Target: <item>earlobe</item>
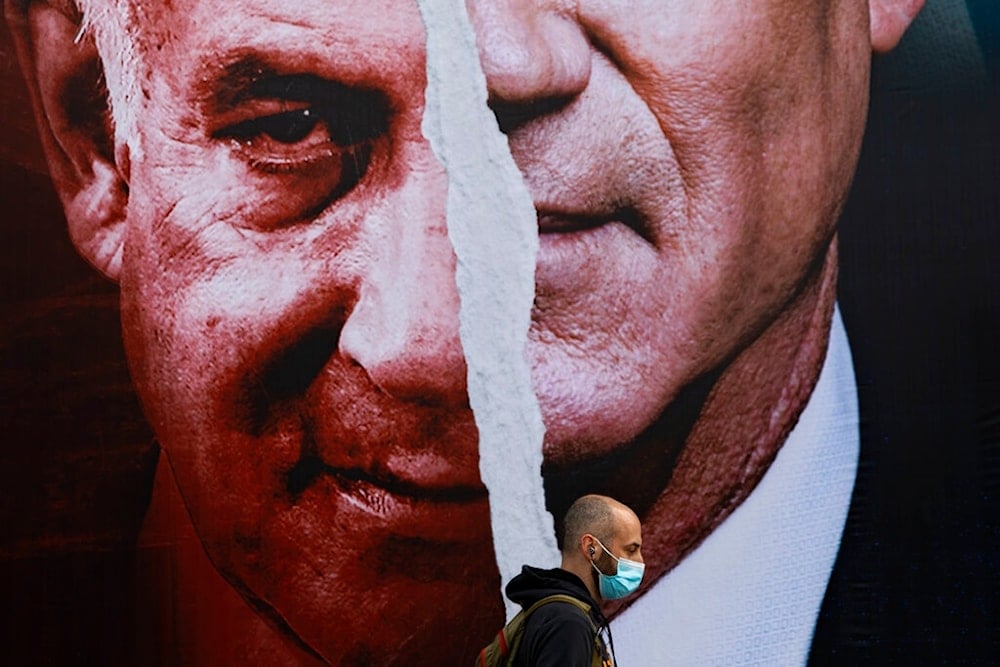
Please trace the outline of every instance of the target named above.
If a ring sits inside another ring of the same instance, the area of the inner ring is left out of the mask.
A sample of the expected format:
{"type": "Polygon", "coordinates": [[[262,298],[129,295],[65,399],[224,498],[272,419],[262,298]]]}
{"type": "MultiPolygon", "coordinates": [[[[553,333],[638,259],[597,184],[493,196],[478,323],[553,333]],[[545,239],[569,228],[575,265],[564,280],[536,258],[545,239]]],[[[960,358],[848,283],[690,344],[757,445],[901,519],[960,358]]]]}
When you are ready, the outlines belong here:
{"type": "Polygon", "coordinates": [[[112,280],[117,280],[120,274],[124,237],[124,215],[127,203],[127,191],[117,170],[109,162],[95,161],[91,166],[86,184],[78,189],[72,198],[63,200],[71,238],[75,246],[84,258],[112,280]]]}
{"type": "Polygon", "coordinates": [[[896,46],[904,33],[924,5],[925,0],[870,0],[869,5],[871,40],[873,50],[877,53],[886,53],[896,46]]]}
{"type": "MultiPolygon", "coordinates": [[[[111,121],[100,60],[90,35],[79,37],[80,18],[45,2],[7,2],[7,15],[32,102],[40,136],[53,182],[62,202],[72,240],[82,256],[111,279],[117,280],[120,270],[128,195],[127,183],[116,159],[111,121]]],[[[120,159],[127,157],[124,149],[119,151],[120,159]]]]}

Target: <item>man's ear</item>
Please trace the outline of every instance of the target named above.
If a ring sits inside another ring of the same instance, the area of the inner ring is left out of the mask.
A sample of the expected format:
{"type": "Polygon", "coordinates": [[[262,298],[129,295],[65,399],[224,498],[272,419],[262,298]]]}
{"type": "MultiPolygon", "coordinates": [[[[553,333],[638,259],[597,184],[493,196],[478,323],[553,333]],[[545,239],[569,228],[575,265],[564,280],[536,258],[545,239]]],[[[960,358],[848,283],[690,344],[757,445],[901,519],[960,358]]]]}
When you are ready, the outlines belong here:
{"type": "Polygon", "coordinates": [[[905,31],[924,5],[925,0],[869,0],[871,42],[873,50],[878,53],[886,53],[896,46],[905,31]]]}
{"type": "Polygon", "coordinates": [[[54,184],[62,202],[72,240],[82,256],[111,279],[117,280],[120,272],[128,193],[127,180],[127,149],[115,151],[112,125],[102,66],[91,35],[80,35],[81,18],[68,2],[7,0],[6,13],[31,98],[41,140],[54,184]]]}

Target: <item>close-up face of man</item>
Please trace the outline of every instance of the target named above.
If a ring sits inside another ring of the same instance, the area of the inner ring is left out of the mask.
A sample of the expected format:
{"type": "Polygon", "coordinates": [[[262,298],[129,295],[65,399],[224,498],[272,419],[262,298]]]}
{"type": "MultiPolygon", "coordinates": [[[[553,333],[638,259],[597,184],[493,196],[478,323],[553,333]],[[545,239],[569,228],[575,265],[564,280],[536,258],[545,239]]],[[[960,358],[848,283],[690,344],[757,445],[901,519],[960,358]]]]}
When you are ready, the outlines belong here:
{"type": "Polygon", "coordinates": [[[678,563],[753,488],[802,410],[822,363],[833,305],[836,268],[835,224],[854,171],[864,127],[871,50],[891,48],[920,3],[804,2],[727,3],[583,2],[468,2],[492,107],[534,201],[539,231],[535,300],[527,352],[546,430],[544,445],[547,496],[556,517],[584,487],[615,495],[637,510],[647,528],[651,582],[678,563]]]}
{"type": "MultiPolygon", "coordinates": [[[[64,168],[54,170],[75,240],[83,255],[120,284],[124,341],[134,382],[196,532],[213,564],[262,616],[316,656],[344,664],[414,664],[413,656],[434,654],[445,664],[467,657],[502,621],[488,501],[479,473],[478,435],[466,388],[466,364],[459,338],[459,297],[445,205],[449,177],[422,133],[426,76],[425,28],[416,2],[225,1],[109,2],[83,6],[85,42],[43,47],[46,34],[75,35],[75,12],[33,3],[26,13],[41,110],[64,168]],[[95,39],[116,122],[106,150],[55,110],[76,71],[46,74],[44,55],[95,39]],[[470,644],[441,647],[441,628],[459,628],[470,644]]],[[[546,431],[543,451],[554,509],[595,483],[623,499],[642,516],[648,584],[690,550],[757,482],[808,395],[821,363],[834,294],[836,221],[853,173],[863,131],[872,45],[890,46],[916,11],[890,13],[891,2],[771,0],[764,2],[468,0],[491,106],[539,213],[536,294],[525,350],[546,431]],[[683,402],[689,416],[674,422],[672,407],[683,402]]]]}
{"type": "Polygon", "coordinates": [[[726,501],[750,488],[764,466],[745,459],[764,440],[770,448],[796,417],[802,401],[795,387],[812,387],[832,307],[835,256],[832,245],[836,217],[850,181],[863,129],[871,48],[868,7],[862,2],[771,2],[746,4],[658,2],[470,3],[492,105],[535,202],[540,237],[535,300],[528,350],[545,426],[546,471],[567,497],[549,499],[561,510],[582,477],[644,513],[661,500],[649,534],[669,551],[659,560],[657,575],[669,567],[717,521],[726,501]],[[715,382],[714,405],[700,414],[704,425],[730,420],[735,410],[754,420],[734,433],[709,432],[684,454],[678,452],[693,425],[670,423],[669,406],[681,403],[693,419],[715,382]],[[661,496],[675,456],[681,456],[669,498],[661,496]],[[716,384],[717,375],[745,351],[743,366],[716,384]],[[754,415],[758,400],[768,414],[754,415]]]}
{"type": "Polygon", "coordinates": [[[857,152],[865,109],[868,16],[863,2],[770,2],[750,4],[659,2],[621,4],[616,2],[540,3],[472,3],[491,100],[538,208],[540,245],[530,353],[547,429],[546,454],[557,464],[606,453],[639,435],[684,388],[750,343],[819,277],[857,152]]]}
{"type": "Polygon", "coordinates": [[[232,11],[231,3],[199,1],[135,6],[127,14],[97,6],[91,19],[108,43],[123,30],[133,59],[106,67],[113,100],[117,83],[125,89],[134,128],[114,147],[127,200],[120,211],[120,272],[123,330],[133,378],[198,534],[212,562],[262,613],[324,657],[384,664],[378,650],[405,656],[439,650],[433,627],[459,627],[469,622],[469,608],[480,635],[501,620],[487,502],[478,474],[477,434],[465,391],[465,367],[458,341],[458,300],[444,214],[445,176],[420,132],[425,78],[424,29],[415,3],[260,2],[232,11]],[[430,599],[462,599],[468,607],[441,605],[437,614],[420,613],[430,599]]]}
{"type": "Polygon", "coordinates": [[[147,8],[136,14],[142,96],[136,98],[136,134],[130,141],[129,199],[120,279],[126,349],[144,405],[165,451],[192,520],[214,564],[274,620],[279,619],[322,656],[367,661],[380,649],[368,646],[372,627],[383,628],[375,645],[404,656],[437,650],[433,627],[463,625],[466,610],[443,605],[440,616],[418,613],[428,599],[464,599],[491,628],[498,622],[487,499],[478,476],[477,434],[465,392],[465,367],[458,341],[458,300],[444,214],[445,176],[420,132],[425,74],[423,26],[415,3],[258,3],[233,13],[227,3],[198,1],[147,8]]]}

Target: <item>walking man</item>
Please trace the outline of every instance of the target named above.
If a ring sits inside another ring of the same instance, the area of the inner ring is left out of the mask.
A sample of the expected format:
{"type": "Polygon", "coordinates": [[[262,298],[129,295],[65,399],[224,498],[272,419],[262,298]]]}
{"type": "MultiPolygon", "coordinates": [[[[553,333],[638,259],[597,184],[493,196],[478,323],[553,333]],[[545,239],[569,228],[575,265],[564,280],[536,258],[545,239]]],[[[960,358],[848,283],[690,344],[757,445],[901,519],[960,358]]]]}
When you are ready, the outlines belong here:
{"type": "Polygon", "coordinates": [[[526,608],[546,597],[557,594],[568,595],[590,606],[588,612],[569,602],[552,602],[539,607],[527,619],[523,637],[513,665],[520,667],[588,667],[593,664],[613,665],[613,644],[607,620],[602,613],[599,604],[606,600],[620,599],[634,592],[641,582],[644,569],[640,520],[629,507],[607,496],[587,495],[576,500],[566,513],[563,524],[560,567],[547,570],[525,565],[521,573],[510,582],[506,589],[508,598],[526,608]]]}

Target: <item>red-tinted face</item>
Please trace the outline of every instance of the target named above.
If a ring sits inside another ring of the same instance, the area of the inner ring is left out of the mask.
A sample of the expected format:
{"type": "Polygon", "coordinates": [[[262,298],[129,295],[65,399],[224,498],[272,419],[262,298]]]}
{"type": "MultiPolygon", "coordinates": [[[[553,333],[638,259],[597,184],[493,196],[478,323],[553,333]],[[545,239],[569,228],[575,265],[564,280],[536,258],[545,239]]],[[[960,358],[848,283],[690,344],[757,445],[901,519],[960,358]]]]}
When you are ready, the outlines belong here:
{"type": "Polygon", "coordinates": [[[336,664],[412,664],[414,655],[437,655],[446,664],[470,651],[460,640],[441,646],[438,627],[466,628],[469,642],[480,642],[501,620],[487,499],[478,474],[477,433],[466,395],[464,362],[457,336],[458,300],[454,280],[455,262],[445,228],[446,176],[420,132],[425,86],[424,29],[415,3],[256,2],[232,12],[230,2],[197,0],[148,11],[143,20],[144,66],[137,136],[130,140],[128,227],[121,280],[125,334],[135,381],[206,551],[221,572],[268,615],[336,664]]]}

